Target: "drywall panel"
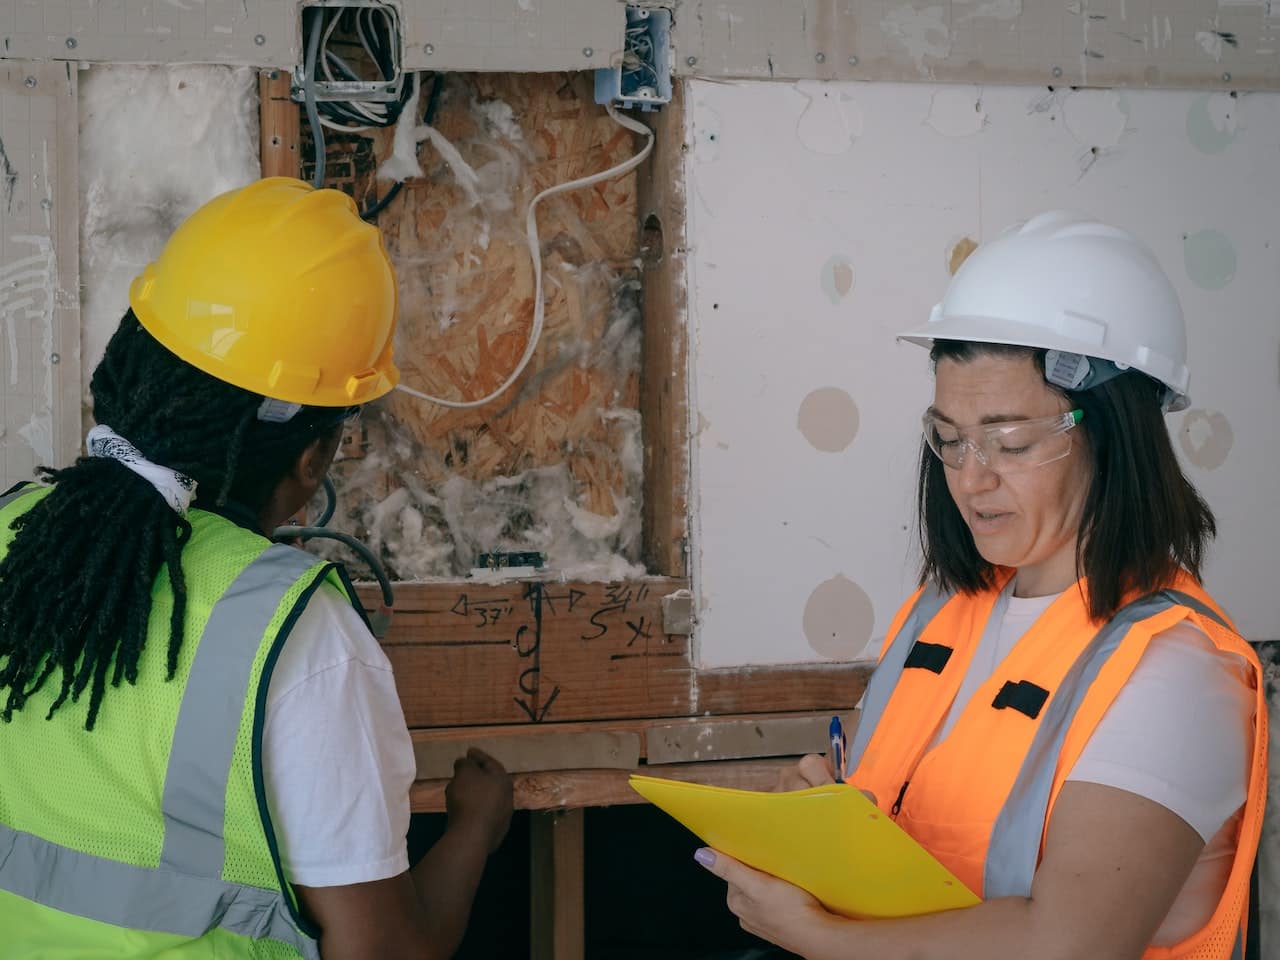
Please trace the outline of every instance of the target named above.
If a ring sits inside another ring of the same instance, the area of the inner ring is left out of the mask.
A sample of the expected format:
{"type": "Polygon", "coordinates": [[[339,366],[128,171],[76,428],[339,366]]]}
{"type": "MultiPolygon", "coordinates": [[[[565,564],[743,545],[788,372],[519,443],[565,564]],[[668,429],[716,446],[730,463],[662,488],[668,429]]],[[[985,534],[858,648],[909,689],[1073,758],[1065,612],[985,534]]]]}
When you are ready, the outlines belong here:
{"type": "Polygon", "coordinates": [[[0,56],[95,61],[170,63],[233,63],[289,66],[299,61],[298,0],[0,0],[0,56]]]}
{"type": "MultiPolygon", "coordinates": [[[[1053,83],[1094,86],[1271,89],[1280,87],[1280,0],[885,0],[638,0],[643,5],[673,8],[677,71],[715,77],[1053,83]]],[[[205,62],[273,66],[300,62],[299,0],[0,0],[0,56],[126,62],[205,62]]],[[[458,71],[543,71],[592,69],[619,62],[624,19],[621,3],[610,0],[400,0],[406,68],[458,71]]]]}
{"type": "Polygon", "coordinates": [[[1210,87],[1271,90],[1280,87],[1280,57],[1276,56],[1280,26],[1280,0],[1070,0],[786,0],[702,0],[677,11],[674,34],[677,71],[723,77],[1030,83],[1138,87],[1210,87]]]}
{"type": "Polygon", "coordinates": [[[65,64],[0,61],[0,382],[0,490],[32,477],[37,465],[59,466],[75,456],[80,444],[76,70],[65,64]]]}
{"type": "Polygon", "coordinates": [[[700,664],[722,666],[867,656],[912,585],[917,559],[911,518],[920,414],[933,395],[925,350],[895,341],[894,333],[924,321],[944,289],[958,252],[1041,210],[1063,206],[1100,216],[1137,232],[1155,251],[1181,296],[1188,320],[1192,408],[1167,419],[1187,471],[1217,512],[1220,534],[1208,568],[1209,585],[1250,639],[1280,638],[1280,597],[1275,588],[1280,538],[1274,479],[1280,472],[1280,201],[1274,162],[1280,148],[1280,96],[927,85],[693,81],[689,89],[688,170],[694,481],[694,568],[700,664]]]}
{"type": "Polygon", "coordinates": [[[593,69],[620,62],[625,18],[622,4],[605,0],[407,0],[403,5],[405,24],[405,63],[409,69],[464,71],[545,71],[593,69]]]}
{"type": "MultiPolygon", "coordinates": [[[[0,57],[158,63],[213,63],[290,66],[301,62],[299,0],[0,0],[0,57]]],[[[404,60],[407,69],[537,71],[590,69],[607,66],[620,56],[624,18],[620,5],[600,0],[407,0],[397,4],[403,20],[404,60]]]]}

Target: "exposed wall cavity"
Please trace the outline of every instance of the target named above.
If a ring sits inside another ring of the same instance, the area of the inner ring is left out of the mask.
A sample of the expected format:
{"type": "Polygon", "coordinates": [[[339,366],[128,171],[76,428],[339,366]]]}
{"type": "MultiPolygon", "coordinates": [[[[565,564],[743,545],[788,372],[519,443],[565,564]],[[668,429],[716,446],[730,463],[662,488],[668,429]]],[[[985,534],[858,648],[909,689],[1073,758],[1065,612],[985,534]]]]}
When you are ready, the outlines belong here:
{"type": "MultiPolygon", "coordinates": [[[[372,544],[396,579],[416,580],[467,575],[484,554],[538,552],[550,571],[577,579],[625,579],[645,572],[639,562],[643,461],[638,404],[641,337],[635,180],[631,175],[538,205],[547,324],[528,372],[501,398],[483,408],[457,411],[399,393],[374,406],[335,472],[341,496],[336,525],[372,544]]],[[[408,109],[389,146],[380,142],[381,170],[410,176],[402,194],[380,219],[401,285],[397,356],[406,384],[438,397],[464,401],[485,395],[505,380],[523,354],[530,327],[535,286],[525,229],[529,201],[544,188],[613,166],[633,153],[637,142],[593,103],[583,76],[504,74],[446,78],[436,124],[429,128],[417,122],[423,107],[408,109]]]]}

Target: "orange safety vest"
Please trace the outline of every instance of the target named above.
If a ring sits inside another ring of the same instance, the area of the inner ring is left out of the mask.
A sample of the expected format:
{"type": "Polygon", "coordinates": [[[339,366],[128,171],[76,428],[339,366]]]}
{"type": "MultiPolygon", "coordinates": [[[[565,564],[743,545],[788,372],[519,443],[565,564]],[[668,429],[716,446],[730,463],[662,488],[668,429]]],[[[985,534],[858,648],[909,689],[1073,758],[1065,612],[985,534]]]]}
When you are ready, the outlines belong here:
{"type": "Polygon", "coordinates": [[[947,736],[934,748],[929,747],[948,714],[984,631],[998,630],[1013,570],[1003,570],[992,589],[973,594],[944,594],[931,585],[921,589],[900,609],[888,633],[880,664],[868,685],[847,765],[850,783],[875,794],[881,807],[972,890],[985,898],[1029,895],[1056,797],[1100,720],[1130,676],[1152,637],[1185,619],[1201,629],[1218,649],[1242,656],[1252,669],[1256,706],[1248,793],[1228,884],[1210,920],[1201,930],[1171,948],[1148,947],[1144,960],[1225,960],[1243,956],[1251,872],[1261,829],[1267,782],[1267,711],[1259,659],[1195,580],[1184,573],[1171,588],[1131,601],[1104,625],[1090,619],[1084,599],[1084,580],[1055,600],[973,695],[947,736]]]}

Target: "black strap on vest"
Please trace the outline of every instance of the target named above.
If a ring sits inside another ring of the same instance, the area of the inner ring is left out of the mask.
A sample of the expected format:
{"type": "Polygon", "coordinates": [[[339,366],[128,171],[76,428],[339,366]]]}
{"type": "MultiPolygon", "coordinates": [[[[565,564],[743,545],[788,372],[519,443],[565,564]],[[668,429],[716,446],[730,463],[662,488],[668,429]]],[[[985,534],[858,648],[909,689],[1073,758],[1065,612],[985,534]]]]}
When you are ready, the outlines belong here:
{"type": "Polygon", "coordinates": [[[993,708],[998,709],[1011,708],[1033,719],[1037,718],[1049,696],[1049,691],[1029,681],[1024,680],[1016,682],[1009,681],[1005,683],[996,696],[992,703],[993,708]]]}
{"type": "Polygon", "coordinates": [[[953,653],[953,648],[942,645],[923,642],[917,640],[909,652],[904,664],[904,668],[922,668],[940,675],[953,653]]]}

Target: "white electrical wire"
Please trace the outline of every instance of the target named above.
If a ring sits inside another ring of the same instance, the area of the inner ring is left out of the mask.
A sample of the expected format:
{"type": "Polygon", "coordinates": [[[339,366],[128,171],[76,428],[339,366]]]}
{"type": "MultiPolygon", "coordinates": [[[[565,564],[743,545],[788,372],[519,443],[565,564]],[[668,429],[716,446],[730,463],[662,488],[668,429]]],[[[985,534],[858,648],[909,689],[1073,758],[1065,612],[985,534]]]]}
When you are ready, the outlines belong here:
{"type": "Polygon", "coordinates": [[[542,289],[542,259],[537,230],[536,213],[537,204],[545,198],[595,184],[625,173],[635,168],[647,157],[654,143],[653,131],[637,121],[621,114],[610,104],[606,104],[606,109],[613,120],[628,130],[645,135],[647,139],[645,145],[638,153],[619,164],[602,172],[547,188],[535,196],[529,206],[526,218],[527,239],[535,276],[534,313],[528,340],[523,354],[515,369],[506,381],[485,397],[471,401],[458,401],[435,397],[400,383],[396,389],[422,400],[453,409],[469,409],[484,406],[500,396],[514,384],[524,372],[540,339],[543,330],[544,312],[542,289]]]}

